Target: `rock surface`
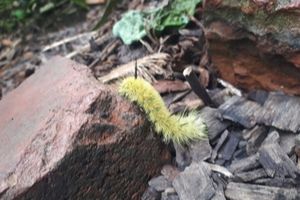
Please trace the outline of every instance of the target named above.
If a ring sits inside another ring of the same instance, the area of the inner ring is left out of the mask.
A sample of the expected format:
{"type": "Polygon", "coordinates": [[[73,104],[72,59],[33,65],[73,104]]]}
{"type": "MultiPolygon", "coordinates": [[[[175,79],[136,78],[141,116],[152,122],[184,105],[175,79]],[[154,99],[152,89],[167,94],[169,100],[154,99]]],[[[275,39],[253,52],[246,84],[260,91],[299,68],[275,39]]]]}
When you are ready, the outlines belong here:
{"type": "Polygon", "coordinates": [[[300,29],[299,16],[300,4],[298,0],[289,1],[283,0],[266,0],[262,1],[254,0],[210,0],[205,3],[204,21],[207,28],[207,35],[210,41],[210,51],[213,63],[216,65],[220,73],[221,77],[230,82],[243,89],[250,90],[256,89],[275,90],[279,90],[291,94],[300,94],[300,42],[300,29]]]}
{"type": "Polygon", "coordinates": [[[91,74],[88,68],[60,57],[55,57],[24,82],[16,89],[3,98],[0,103],[0,121],[0,199],[129,199],[139,199],[146,188],[148,179],[159,173],[162,166],[170,161],[170,155],[163,144],[151,132],[150,125],[145,119],[139,109],[117,95],[110,89],[100,84],[91,74]]]}

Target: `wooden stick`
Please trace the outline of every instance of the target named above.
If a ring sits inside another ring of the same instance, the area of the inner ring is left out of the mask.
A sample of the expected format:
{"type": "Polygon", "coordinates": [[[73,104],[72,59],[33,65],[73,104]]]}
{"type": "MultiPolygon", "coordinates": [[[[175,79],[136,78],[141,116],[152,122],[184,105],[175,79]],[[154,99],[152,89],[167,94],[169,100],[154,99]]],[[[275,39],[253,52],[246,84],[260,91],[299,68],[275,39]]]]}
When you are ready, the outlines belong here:
{"type": "Polygon", "coordinates": [[[199,98],[203,101],[205,105],[207,105],[211,107],[217,107],[215,103],[212,100],[206,91],[206,90],[202,85],[194,72],[193,73],[192,67],[187,67],[183,72],[183,74],[190,85],[192,89],[199,98]]]}

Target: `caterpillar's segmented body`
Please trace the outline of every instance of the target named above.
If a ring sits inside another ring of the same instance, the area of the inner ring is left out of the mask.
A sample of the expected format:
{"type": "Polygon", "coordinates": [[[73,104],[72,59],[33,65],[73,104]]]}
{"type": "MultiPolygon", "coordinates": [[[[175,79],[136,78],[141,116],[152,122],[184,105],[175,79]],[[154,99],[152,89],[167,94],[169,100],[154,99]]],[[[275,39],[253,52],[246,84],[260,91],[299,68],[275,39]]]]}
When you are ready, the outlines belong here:
{"type": "Polygon", "coordinates": [[[207,137],[207,130],[206,126],[195,112],[190,112],[187,116],[179,115],[171,115],[159,93],[155,90],[151,84],[141,78],[128,77],[121,82],[119,89],[119,93],[123,96],[127,97],[131,102],[136,102],[147,114],[149,119],[154,125],[156,132],[161,133],[165,141],[167,142],[171,140],[178,144],[184,144],[197,139],[203,139],[207,137]]]}

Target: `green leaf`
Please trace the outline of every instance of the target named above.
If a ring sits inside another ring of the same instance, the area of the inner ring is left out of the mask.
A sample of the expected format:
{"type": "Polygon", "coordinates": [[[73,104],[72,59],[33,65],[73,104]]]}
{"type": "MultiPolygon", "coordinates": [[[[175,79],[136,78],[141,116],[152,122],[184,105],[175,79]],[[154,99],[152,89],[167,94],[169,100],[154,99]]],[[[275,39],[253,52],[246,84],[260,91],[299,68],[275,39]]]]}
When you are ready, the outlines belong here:
{"type": "Polygon", "coordinates": [[[18,20],[22,20],[26,17],[26,13],[22,10],[20,9],[18,9],[12,12],[12,16],[16,17],[17,19],[18,20]]]}
{"type": "Polygon", "coordinates": [[[167,27],[178,27],[180,28],[188,24],[189,20],[189,16],[193,16],[195,12],[196,6],[203,0],[188,0],[190,1],[182,0],[173,0],[165,7],[160,11],[154,14],[154,26],[153,28],[158,31],[162,31],[163,30],[167,27]]]}
{"type": "Polygon", "coordinates": [[[146,35],[146,31],[144,25],[144,16],[143,12],[139,11],[129,11],[123,16],[121,20],[116,23],[113,28],[113,34],[116,36],[120,37],[124,43],[128,45],[135,41],[137,41],[146,35]]]}
{"type": "Polygon", "coordinates": [[[162,7],[158,8],[148,11],[130,11],[125,14],[120,21],[119,21],[114,25],[113,30],[114,35],[121,38],[125,44],[130,44],[134,41],[138,41],[139,40],[146,35],[145,25],[147,28],[153,29],[160,32],[169,27],[181,28],[188,24],[189,20],[189,17],[194,15],[197,5],[203,0],[169,0],[168,4],[162,7]]]}

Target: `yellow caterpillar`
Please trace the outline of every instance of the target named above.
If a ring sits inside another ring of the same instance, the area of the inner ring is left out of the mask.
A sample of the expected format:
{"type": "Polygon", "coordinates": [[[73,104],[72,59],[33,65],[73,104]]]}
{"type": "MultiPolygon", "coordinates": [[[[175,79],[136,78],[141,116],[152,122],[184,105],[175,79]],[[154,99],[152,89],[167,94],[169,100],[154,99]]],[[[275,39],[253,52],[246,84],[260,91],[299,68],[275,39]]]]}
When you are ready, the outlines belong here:
{"type": "Polygon", "coordinates": [[[167,108],[164,103],[160,95],[152,86],[152,85],[143,79],[141,78],[129,77],[124,79],[121,83],[119,87],[119,93],[127,98],[132,102],[136,102],[146,113],[149,119],[154,125],[156,132],[163,134],[164,141],[169,142],[171,139],[174,143],[181,144],[185,144],[198,139],[203,139],[207,137],[207,127],[197,115],[196,112],[190,112],[187,116],[179,115],[172,115],[167,108]]]}

